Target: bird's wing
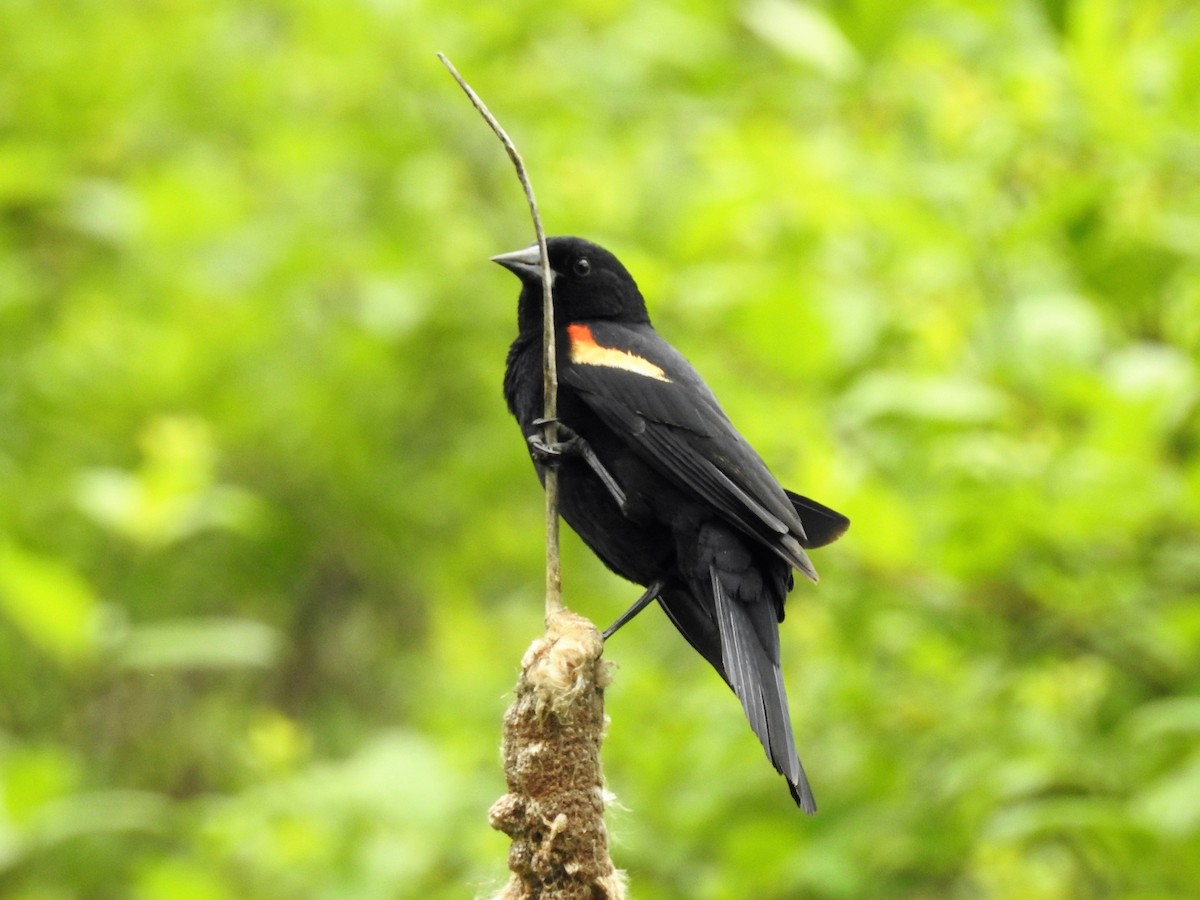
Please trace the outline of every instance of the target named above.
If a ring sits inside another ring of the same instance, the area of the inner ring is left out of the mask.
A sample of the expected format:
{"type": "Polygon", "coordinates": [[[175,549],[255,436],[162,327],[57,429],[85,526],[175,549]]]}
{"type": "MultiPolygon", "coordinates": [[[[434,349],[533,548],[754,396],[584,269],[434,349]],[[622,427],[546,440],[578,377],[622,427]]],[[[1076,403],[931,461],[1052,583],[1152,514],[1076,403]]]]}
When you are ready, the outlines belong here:
{"type": "Polygon", "coordinates": [[[682,488],[715,508],[735,527],[754,537],[815,582],[817,575],[803,548],[808,539],[796,508],[755,451],[733,426],[708,387],[687,360],[647,326],[631,326],[605,321],[568,324],[565,359],[559,358],[559,379],[577,393],[610,429],[623,438],[649,464],[682,488]]]}
{"type": "Polygon", "coordinates": [[[850,519],[843,514],[805,496],[799,495],[785,489],[788,499],[805,524],[806,540],[801,543],[806,548],[817,548],[825,546],[841,537],[849,529],[850,519]]]}

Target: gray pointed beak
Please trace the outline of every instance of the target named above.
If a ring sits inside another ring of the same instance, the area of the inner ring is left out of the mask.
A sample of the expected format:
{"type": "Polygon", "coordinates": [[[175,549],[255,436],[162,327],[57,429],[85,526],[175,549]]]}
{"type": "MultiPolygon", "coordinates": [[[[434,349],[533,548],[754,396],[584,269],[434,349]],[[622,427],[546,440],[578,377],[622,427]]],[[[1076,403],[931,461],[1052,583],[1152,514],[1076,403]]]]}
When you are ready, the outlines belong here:
{"type": "Polygon", "coordinates": [[[522,278],[528,277],[540,280],[542,274],[539,247],[535,243],[529,247],[519,250],[501,254],[491,257],[491,261],[497,263],[522,278]]]}

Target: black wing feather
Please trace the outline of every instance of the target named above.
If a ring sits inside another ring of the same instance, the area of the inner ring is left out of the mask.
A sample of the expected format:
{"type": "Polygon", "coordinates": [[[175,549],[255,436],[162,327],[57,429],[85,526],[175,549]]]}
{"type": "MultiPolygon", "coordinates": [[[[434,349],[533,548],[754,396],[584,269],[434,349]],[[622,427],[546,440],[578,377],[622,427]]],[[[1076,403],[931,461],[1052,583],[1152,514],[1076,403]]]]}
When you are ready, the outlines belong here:
{"type": "Polygon", "coordinates": [[[663,370],[667,381],[613,367],[567,363],[560,368],[560,380],[575,390],[613,431],[625,437],[640,456],[680,485],[720,511],[731,523],[757,539],[814,581],[818,576],[802,547],[808,539],[797,509],[754,450],[735,429],[709,388],[682,355],[659,337],[649,326],[632,326],[607,322],[590,324],[594,337],[602,346],[617,347],[648,360],[663,370]]]}
{"type": "Polygon", "coordinates": [[[786,494],[804,523],[807,539],[801,546],[811,549],[823,547],[841,537],[848,529],[851,523],[848,517],[816,501],[785,489],[786,494]]]}

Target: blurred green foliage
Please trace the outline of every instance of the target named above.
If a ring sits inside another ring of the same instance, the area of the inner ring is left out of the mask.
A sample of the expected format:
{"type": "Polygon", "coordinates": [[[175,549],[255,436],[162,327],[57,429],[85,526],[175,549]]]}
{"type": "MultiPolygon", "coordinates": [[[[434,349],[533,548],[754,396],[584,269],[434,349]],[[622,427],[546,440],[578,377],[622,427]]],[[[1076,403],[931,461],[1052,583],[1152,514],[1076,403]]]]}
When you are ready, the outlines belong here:
{"type": "MultiPolygon", "coordinates": [[[[532,239],[526,211],[504,153],[433,57],[446,50],[506,124],[530,165],[548,228],[605,242],[638,276],[660,330],[693,359],[783,481],[852,515],[851,534],[816,559],[826,579],[793,595],[782,639],[799,744],[823,808],[815,820],[798,815],[723,686],[654,610],[619,635],[605,767],[620,804],[610,815],[616,855],[640,898],[941,897],[1188,897],[1200,879],[1200,8],[1190,0],[905,0],[451,4],[424,2],[6,0],[0,8],[0,894],[13,900],[460,897],[482,894],[504,879],[505,838],[488,830],[485,809],[504,789],[497,759],[499,720],[523,650],[541,628],[541,496],[499,391],[517,284],[486,258],[532,239]]],[[[567,601],[604,623],[636,595],[568,538],[565,562],[567,601]]]]}

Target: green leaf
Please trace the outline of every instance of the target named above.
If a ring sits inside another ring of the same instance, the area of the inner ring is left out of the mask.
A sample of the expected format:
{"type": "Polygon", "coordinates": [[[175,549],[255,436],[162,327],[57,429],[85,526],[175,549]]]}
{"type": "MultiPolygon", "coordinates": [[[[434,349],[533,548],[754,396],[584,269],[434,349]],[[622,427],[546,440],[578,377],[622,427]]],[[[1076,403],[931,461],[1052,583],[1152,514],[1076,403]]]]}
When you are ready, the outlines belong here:
{"type": "Polygon", "coordinates": [[[859,65],[858,57],[853,47],[833,20],[815,5],[788,0],[756,0],[743,13],[746,24],[759,38],[785,55],[810,66],[830,78],[843,79],[855,73],[859,65]]]}
{"type": "Polygon", "coordinates": [[[0,543],[0,608],[14,625],[36,646],[62,664],[78,663],[91,655],[97,647],[99,604],[90,585],[60,560],[21,549],[10,543],[0,543]]]}
{"type": "Polygon", "coordinates": [[[137,626],[130,631],[119,653],[120,664],[126,668],[151,671],[175,669],[265,667],[273,663],[280,649],[280,637],[275,630],[261,623],[247,620],[215,619],[171,620],[137,626]]]}

